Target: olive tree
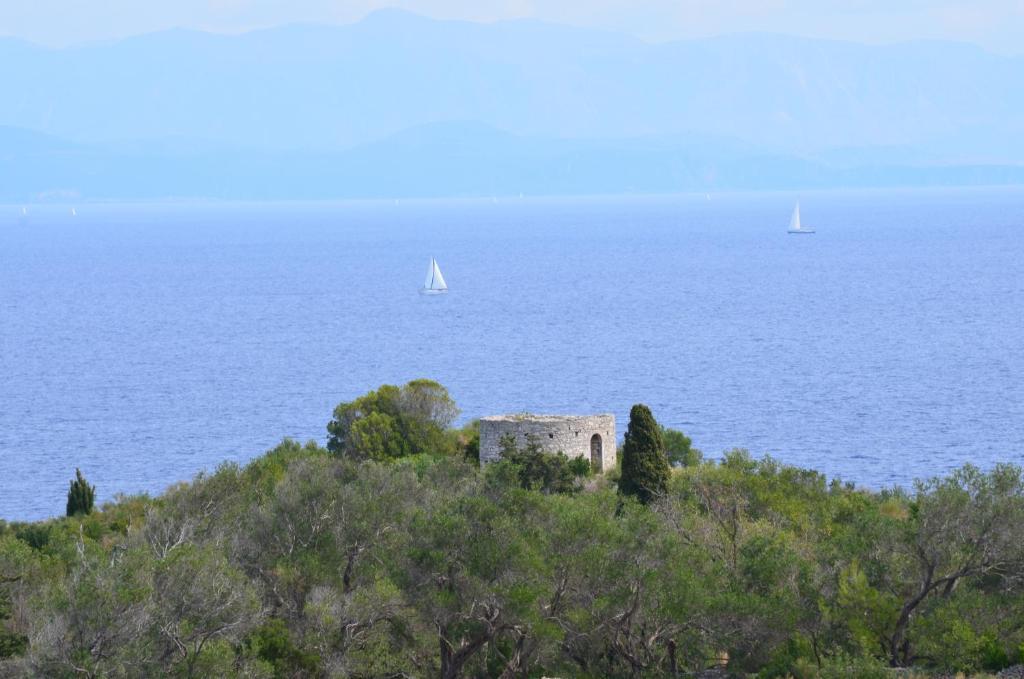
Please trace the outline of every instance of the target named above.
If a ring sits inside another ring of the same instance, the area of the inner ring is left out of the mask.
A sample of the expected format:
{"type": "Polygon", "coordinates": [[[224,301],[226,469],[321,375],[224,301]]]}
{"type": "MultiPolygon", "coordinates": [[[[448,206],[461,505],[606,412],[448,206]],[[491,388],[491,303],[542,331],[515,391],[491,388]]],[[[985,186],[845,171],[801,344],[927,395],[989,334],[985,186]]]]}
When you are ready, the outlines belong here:
{"type": "Polygon", "coordinates": [[[173,551],[155,567],[153,579],[154,619],[157,642],[162,650],[157,659],[161,667],[176,667],[181,674],[188,677],[209,675],[211,671],[203,668],[204,652],[220,641],[236,644],[260,621],[262,614],[258,592],[242,572],[230,565],[222,552],[214,548],[186,545],[173,551]]]}
{"type": "Polygon", "coordinates": [[[412,381],[401,387],[385,385],[350,402],[341,403],[335,408],[333,418],[328,424],[328,449],[335,454],[359,460],[368,459],[385,460],[422,453],[453,453],[457,447],[457,436],[453,433],[449,435],[448,428],[460,412],[445,388],[434,381],[420,379],[412,381]]]}
{"type": "Polygon", "coordinates": [[[866,550],[841,574],[839,607],[863,637],[873,639],[892,666],[906,666],[917,658],[910,633],[914,621],[932,599],[949,599],[964,583],[984,579],[1005,592],[1020,592],[1024,578],[1024,483],[1020,467],[1001,464],[987,474],[969,464],[948,476],[917,483],[914,495],[906,501],[905,510],[878,519],[883,525],[873,549],[866,550]],[[858,620],[868,620],[871,625],[864,627],[858,620]]]}

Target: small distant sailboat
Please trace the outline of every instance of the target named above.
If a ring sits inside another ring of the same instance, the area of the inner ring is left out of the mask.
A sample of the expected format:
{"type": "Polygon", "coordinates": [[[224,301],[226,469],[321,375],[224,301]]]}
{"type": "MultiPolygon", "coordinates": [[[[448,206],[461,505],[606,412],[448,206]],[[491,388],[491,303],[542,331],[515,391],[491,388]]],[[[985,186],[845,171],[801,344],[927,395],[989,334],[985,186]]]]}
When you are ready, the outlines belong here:
{"type": "Polygon", "coordinates": [[[21,209],[21,215],[22,217],[26,217],[28,216],[28,212],[27,208],[23,206],[21,209]]]}
{"type": "Polygon", "coordinates": [[[434,295],[443,294],[448,292],[448,288],[436,260],[431,257],[425,283],[420,292],[425,295],[434,295]]]}
{"type": "Polygon", "coordinates": [[[802,225],[800,214],[800,206],[798,201],[791,217],[788,233],[793,234],[811,234],[816,233],[814,229],[802,225]]]}
{"type": "Polygon", "coordinates": [[[71,217],[77,217],[77,213],[76,208],[72,207],[70,210],[70,213],[71,217]]]}

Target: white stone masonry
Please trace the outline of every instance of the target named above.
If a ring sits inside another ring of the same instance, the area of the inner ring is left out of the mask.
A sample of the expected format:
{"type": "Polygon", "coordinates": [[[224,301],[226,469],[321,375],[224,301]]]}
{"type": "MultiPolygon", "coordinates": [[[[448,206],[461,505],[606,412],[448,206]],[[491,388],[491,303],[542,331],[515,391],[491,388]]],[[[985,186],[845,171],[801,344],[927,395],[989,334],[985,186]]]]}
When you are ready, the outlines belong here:
{"type": "Polygon", "coordinates": [[[570,458],[582,457],[590,460],[593,469],[603,471],[613,468],[616,463],[616,435],[614,415],[608,414],[583,416],[519,414],[483,417],[480,421],[480,459],[482,463],[500,460],[501,441],[506,436],[513,436],[520,449],[526,445],[528,435],[532,435],[544,451],[551,453],[561,452],[570,458]]]}

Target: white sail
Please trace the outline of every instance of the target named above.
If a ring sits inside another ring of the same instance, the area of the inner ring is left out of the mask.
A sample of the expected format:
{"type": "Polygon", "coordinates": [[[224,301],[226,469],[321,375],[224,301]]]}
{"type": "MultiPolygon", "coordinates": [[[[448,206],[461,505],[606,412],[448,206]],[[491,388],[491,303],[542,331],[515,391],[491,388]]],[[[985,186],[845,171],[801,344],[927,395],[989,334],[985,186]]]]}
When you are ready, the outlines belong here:
{"type": "Polygon", "coordinates": [[[436,260],[432,260],[432,268],[433,280],[432,289],[441,290],[447,290],[447,286],[436,260]]]}
{"type": "Polygon", "coordinates": [[[434,277],[434,271],[436,264],[435,260],[431,258],[428,268],[424,285],[424,289],[427,290],[433,289],[432,288],[434,277]]]}
{"type": "Polygon", "coordinates": [[[791,231],[801,231],[800,207],[798,202],[795,208],[791,218],[789,229],[791,231]]]}
{"type": "Polygon", "coordinates": [[[800,206],[798,201],[795,207],[790,222],[788,232],[792,234],[814,234],[816,230],[812,227],[808,227],[802,224],[800,212],[800,206]]]}
{"type": "Polygon", "coordinates": [[[425,294],[437,294],[447,292],[447,286],[439,267],[435,259],[431,258],[424,286],[421,292],[425,294]]]}

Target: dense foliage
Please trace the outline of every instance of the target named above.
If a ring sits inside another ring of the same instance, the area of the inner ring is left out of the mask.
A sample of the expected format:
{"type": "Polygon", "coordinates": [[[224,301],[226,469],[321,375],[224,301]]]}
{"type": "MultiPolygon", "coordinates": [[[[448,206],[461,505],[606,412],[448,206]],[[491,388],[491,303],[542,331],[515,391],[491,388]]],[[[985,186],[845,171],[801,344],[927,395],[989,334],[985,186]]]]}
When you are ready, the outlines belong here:
{"type": "Polygon", "coordinates": [[[91,513],[94,507],[95,497],[95,488],[87,482],[79,469],[76,469],[76,478],[71,481],[67,497],[66,510],[66,516],[72,516],[91,513]]]}
{"type": "Polygon", "coordinates": [[[703,452],[692,446],[692,440],[684,432],[669,428],[661,427],[661,435],[667,459],[671,466],[693,466],[699,464],[703,459],[703,452]]]}
{"type": "Polygon", "coordinates": [[[619,481],[619,490],[623,495],[634,497],[645,505],[665,496],[670,473],[661,433],[662,429],[655,420],[649,408],[642,404],[632,406],[629,422],[621,452],[621,477],[619,481]]]}
{"type": "Polygon", "coordinates": [[[372,459],[381,461],[412,455],[427,453],[448,453],[454,450],[454,441],[447,433],[448,427],[460,412],[445,388],[434,381],[421,379],[412,381],[401,387],[385,385],[351,402],[339,404],[328,427],[327,450],[358,460],[372,459]]]}
{"type": "Polygon", "coordinates": [[[571,481],[532,450],[507,446],[508,459],[480,468],[456,452],[370,459],[287,441],[243,467],[230,463],[156,497],[125,497],[92,513],[41,523],[0,525],[0,676],[97,677],[675,677],[715,665],[763,677],[885,677],[888,664],[970,672],[996,669],[1021,660],[1024,629],[1024,481],[1020,468],[1003,465],[985,474],[971,466],[906,491],[867,492],[736,450],[720,460],[675,469],[649,506],[619,494],[612,474],[571,481]]]}
{"type": "Polygon", "coordinates": [[[551,454],[544,451],[535,437],[528,435],[526,445],[520,449],[513,436],[505,436],[500,443],[500,459],[509,463],[509,471],[514,473],[521,487],[546,493],[572,493],[580,488],[579,479],[588,475],[591,467],[590,461],[584,458],[570,459],[561,452],[551,454]]]}

